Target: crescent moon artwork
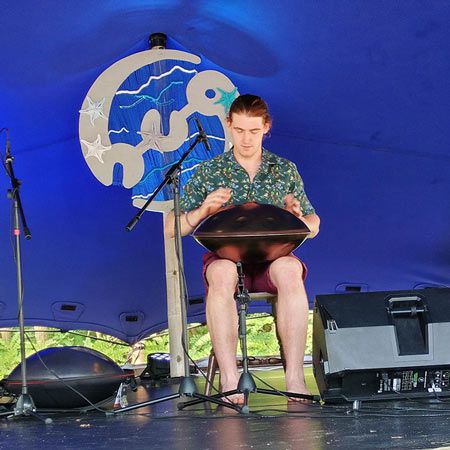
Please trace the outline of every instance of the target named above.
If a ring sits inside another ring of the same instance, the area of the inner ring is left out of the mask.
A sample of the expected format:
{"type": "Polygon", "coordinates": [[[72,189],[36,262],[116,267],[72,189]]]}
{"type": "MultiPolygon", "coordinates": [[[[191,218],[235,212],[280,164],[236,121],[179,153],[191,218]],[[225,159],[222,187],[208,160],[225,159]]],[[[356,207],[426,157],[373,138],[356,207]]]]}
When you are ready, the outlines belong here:
{"type": "MultiPolygon", "coordinates": [[[[238,95],[238,90],[227,76],[215,70],[201,70],[201,58],[193,54],[177,50],[153,49],[129,56],[113,64],[99,76],[89,90],[79,111],[79,135],[82,152],[86,163],[96,178],[104,185],[120,186],[131,189],[133,205],[140,208],[159,185],[169,167],[178,160],[198,134],[194,118],[199,118],[209,139],[212,151],[208,153],[202,145],[198,145],[184,162],[180,177],[181,191],[199,163],[228,150],[231,146],[226,124],[226,116],[231,103],[238,95]]],[[[158,194],[148,209],[154,211],[170,211],[173,203],[171,188],[166,186],[158,194]]]]}

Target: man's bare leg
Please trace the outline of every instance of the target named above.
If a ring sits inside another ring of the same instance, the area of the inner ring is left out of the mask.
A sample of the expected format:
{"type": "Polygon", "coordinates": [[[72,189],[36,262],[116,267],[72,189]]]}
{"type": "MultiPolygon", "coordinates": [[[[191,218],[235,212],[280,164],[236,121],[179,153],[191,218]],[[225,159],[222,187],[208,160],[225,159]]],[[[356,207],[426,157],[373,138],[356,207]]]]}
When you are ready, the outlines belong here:
{"type": "MultiPolygon", "coordinates": [[[[221,390],[224,392],[237,389],[239,378],[236,361],[236,351],[238,339],[238,320],[236,306],[234,299],[234,294],[237,282],[237,272],[236,265],[228,260],[222,259],[213,261],[208,267],[206,272],[206,276],[208,283],[208,292],[206,302],[206,311],[207,323],[215,355],[220,369],[220,378],[221,390]]],[[[243,394],[235,394],[228,399],[236,403],[243,403],[243,394]]]]}
{"type": "Polygon", "coordinates": [[[278,292],[277,313],[277,328],[283,347],[286,363],[286,387],[287,391],[297,393],[310,395],[310,393],[306,386],[304,376],[303,364],[306,341],[308,320],[309,307],[307,297],[302,278],[303,268],[300,262],[294,258],[289,256],[280,258],[272,263],[270,267],[270,277],[273,283],[277,288],[278,292]]]}

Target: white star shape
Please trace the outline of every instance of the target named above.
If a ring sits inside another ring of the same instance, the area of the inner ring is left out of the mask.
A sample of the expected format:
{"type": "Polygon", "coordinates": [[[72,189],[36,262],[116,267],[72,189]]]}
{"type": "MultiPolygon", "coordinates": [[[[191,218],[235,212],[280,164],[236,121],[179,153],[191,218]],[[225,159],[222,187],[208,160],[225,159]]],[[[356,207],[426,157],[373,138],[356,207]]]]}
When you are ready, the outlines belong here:
{"type": "Polygon", "coordinates": [[[92,127],[94,125],[94,121],[100,117],[106,119],[107,119],[103,113],[103,106],[105,101],[105,97],[99,102],[97,103],[91,100],[89,96],[86,97],[88,104],[87,109],[83,109],[79,110],[79,113],[86,114],[90,115],[89,116],[92,127]]]}
{"type": "Polygon", "coordinates": [[[100,134],[98,134],[97,139],[93,142],[88,142],[84,140],[80,140],[82,144],[83,144],[87,147],[87,152],[85,156],[86,160],[89,157],[96,157],[101,163],[105,163],[104,162],[102,158],[103,153],[111,149],[112,147],[111,145],[107,146],[103,146],[101,142],[101,138],[100,134]]]}
{"type": "Polygon", "coordinates": [[[165,136],[161,133],[160,128],[158,123],[152,122],[150,131],[145,131],[143,130],[136,133],[142,136],[142,142],[138,145],[147,147],[145,148],[150,148],[155,149],[161,153],[162,153],[160,145],[165,136]]]}

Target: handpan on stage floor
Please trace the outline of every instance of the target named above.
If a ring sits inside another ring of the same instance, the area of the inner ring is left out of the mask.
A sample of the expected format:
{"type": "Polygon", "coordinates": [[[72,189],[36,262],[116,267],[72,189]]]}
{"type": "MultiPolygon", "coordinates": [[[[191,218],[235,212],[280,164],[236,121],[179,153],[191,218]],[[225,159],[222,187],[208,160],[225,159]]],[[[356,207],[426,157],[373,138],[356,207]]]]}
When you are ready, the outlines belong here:
{"type": "Polygon", "coordinates": [[[202,245],[222,258],[228,259],[235,262],[254,263],[270,262],[280,257],[288,255],[304,241],[310,232],[305,223],[293,214],[286,210],[273,205],[250,202],[241,205],[225,207],[201,222],[193,232],[193,237],[202,245]]]}

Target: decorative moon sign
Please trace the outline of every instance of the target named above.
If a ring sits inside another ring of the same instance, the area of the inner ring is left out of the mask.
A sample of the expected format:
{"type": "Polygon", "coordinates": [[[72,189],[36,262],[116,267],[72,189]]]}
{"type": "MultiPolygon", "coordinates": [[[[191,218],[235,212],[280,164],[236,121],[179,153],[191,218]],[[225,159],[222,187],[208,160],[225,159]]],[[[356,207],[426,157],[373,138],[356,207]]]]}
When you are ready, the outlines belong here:
{"type": "Polygon", "coordinates": [[[235,262],[252,263],[270,262],[280,257],[287,255],[297,248],[306,238],[310,232],[306,224],[290,212],[273,205],[250,202],[241,205],[226,207],[202,221],[193,232],[193,237],[202,245],[222,258],[231,260],[235,262]]]}

